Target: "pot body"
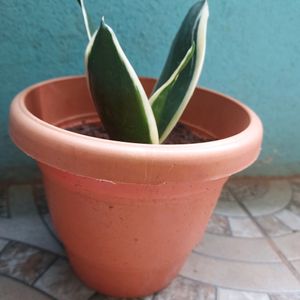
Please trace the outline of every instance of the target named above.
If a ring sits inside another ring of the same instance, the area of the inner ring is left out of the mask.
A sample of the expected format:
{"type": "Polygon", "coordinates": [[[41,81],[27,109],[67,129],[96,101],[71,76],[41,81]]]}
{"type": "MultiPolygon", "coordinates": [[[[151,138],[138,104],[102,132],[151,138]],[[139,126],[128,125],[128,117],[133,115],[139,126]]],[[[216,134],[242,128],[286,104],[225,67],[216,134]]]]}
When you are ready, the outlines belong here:
{"type": "MultiPolygon", "coordinates": [[[[42,171],[49,206],[54,225],[65,247],[69,258],[76,273],[88,286],[108,295],[123,297],[135,297],[148,295],[165,287],[176,275],[193,247],[200,241],[223,185],[230,175],[243,169],[252,163],[259,154],[262,137],[262,127],[258,118],[250,109],[234,100],[211,91],[197,89],[181,120],[196,132],[218,138],[219,140],[202,144],[184,145],[145,145],[103,140],[84,136],[61,129],[81,123],[98,121],[89,94],[84,77],[74,77],[53,80],[36,85],[24,91],[15,98],[11,107],[10,124],[10,134],[15,143],[26,153],[37,160],[42,171]]],[[[154,84],[154,80],[142,79],[145,88],[148,93],[154,84]]]]}
{"type": "Polygon", "coordinates": [[[159,185],[132,184],[116,183],[83,177],[61,171],[42,164],[40,166],[43,173],[48,202],[53,222],[60,238],[63,242],[72,265],[77,275],[89,286],[105,294],[122,297],[134,297],[148,295],[163,288],[176,276],[189,253],[202,236],[221,190],[225,178],[213,181],[203,182],[167,183],[159,185]]]}

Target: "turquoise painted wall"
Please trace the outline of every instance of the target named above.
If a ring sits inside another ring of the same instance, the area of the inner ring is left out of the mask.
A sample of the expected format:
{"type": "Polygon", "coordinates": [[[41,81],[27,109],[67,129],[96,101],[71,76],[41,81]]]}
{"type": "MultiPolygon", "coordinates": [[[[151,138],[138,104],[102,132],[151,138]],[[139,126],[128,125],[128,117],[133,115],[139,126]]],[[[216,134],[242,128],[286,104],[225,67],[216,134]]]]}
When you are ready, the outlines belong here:
{"type": "MultiPolygon", "coordinates": [[[[231,95],[243,101],[255,110],[262,118],[265,128],[265,139],[262,154],[258,163],[248,171],[248,174],[260,174],[279,175],[300,173],[300,136],[299,132],[300,94],[300,0],[210,0],[210,13],[207,56],[200,85],[215,89],[231,95]]],[[[29,176],[33,165],[31,160],[27,158],[12,145],[7,134],[8,109],[12,97],[20,90],[33,83],[53,77],[83,73],[83,56],[86,40],[80,11],[75,0],[26,0],[1,1],[0,20],[0,102],[0,141],[1,153],[0,160],[1,176],[11,177],[22,174],[29,176]]],[[[139,75],[150,76],[158,76],[165,60],[172,39],[185,13],[196,0],[87,0],[87,4],[95,20],[99,20],[100,16],[105,15],[107,23],[111,25],[117,34],[124,49],[139,75]]]]}

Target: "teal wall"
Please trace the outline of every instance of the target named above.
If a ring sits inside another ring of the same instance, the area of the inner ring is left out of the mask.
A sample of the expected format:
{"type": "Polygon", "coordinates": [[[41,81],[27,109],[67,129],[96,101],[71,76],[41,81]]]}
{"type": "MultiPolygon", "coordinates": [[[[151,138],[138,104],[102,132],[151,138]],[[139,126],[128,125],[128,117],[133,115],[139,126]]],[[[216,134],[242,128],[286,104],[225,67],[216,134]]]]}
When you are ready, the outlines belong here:
{"type": "MultiPolygon", "coordinates": [[[[300,136],[299,132],[300,94],[300,0],[210,0],[210,13],[207,56],[200,84],[234,96],[252,107],[262,118],[265,128],[265,137],[262,155],[258,163],[248,171],[248,174],[259,174],[280,175],[300,173],[300,136]]],[[[29,175],[34,164],[12,145],[7,134],[8,110],[11,99],[20,90],[33,83],[53,77],[83,73],[83,56],[86,40],[80,11],[75,0],[25,0],[1,1],[0,18],[0,102],[0,147],[1,151],[0,160],[1,176],[29,175]]],[[[116,32],[124,49],[139,75],[150,76],[158,76],[165,60],[171,41],[185,13],[195,0],[86,0],[96,22],[103,15],[116,32]]]]}

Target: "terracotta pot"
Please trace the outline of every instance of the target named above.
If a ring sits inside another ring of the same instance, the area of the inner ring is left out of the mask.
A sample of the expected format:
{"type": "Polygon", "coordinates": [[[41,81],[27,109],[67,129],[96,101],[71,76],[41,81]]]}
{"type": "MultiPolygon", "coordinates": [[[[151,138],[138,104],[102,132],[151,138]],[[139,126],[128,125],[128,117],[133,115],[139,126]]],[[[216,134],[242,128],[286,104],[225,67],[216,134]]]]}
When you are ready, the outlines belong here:
{"type": "MultiPolygon", "coordinates": [[[[177,274],[191,250],[201,239],[222,188],[229,176],[245,168],[255,161],[260,151],[262,136],[262,125],[256,114],[244,105],[224,95],[205,89],[197,89],[181,120],[197,132],[218,138],[217,141],[198,144],[174,145],[151,145],[128,143],[92,138],[67,131],[61,128],[73,126],[82,122],[94,122],[98,120],[87,89],[86,80],[82,77],[70,77],[51,80],[33,86],[18,94],[11,105],[10,118],[10,134],[15,144],[27,154],[38,161],[43,177],[52,219],[59,236],[63,243],[75,272],[88,286],[106,295],[129,297],[148,295],[165,287],[177,274]]],[[[149,93],[154,83],[153,79],[141,79],[145,88],[149,93]]]]}

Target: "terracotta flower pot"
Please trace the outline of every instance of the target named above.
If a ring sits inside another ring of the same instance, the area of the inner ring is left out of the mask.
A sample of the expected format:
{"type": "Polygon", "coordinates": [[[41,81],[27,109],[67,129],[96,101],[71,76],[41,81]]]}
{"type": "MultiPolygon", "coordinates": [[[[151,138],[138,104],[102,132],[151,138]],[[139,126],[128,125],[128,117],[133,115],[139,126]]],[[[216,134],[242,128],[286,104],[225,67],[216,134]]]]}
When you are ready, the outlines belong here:
{"type": "MultiPolygon", "coordinates": [[[[218,138],[218,140],[206,143],[179,145],[151,145],[128,143],[92,138],[67,131],[61,128],[73,126],[82,122],[94,122],[98,120],[92,104],[84,77],[70,77],[51,80],[33,86],[18,94],[11,105],[10,118],[10,134],[15,144],[27,154],[37,160],[42,172],[49,205],[54,225],[66,249],[68,256],[77,275],[89,286],[107,295],[127,297],[148,295],[163,288],[175,277],[193,247],[200,241],[224,184],[230,175],[245,168],[255,161],[260,151],[262,136],[262,125],[256,114],[244,105],[219,93],[203,89],[197,89],[181,120],[196,132],[218,138]]],[[[146,91],[150,91],[154,83],[153,79],[141,79],[146,91]]]]}

